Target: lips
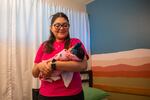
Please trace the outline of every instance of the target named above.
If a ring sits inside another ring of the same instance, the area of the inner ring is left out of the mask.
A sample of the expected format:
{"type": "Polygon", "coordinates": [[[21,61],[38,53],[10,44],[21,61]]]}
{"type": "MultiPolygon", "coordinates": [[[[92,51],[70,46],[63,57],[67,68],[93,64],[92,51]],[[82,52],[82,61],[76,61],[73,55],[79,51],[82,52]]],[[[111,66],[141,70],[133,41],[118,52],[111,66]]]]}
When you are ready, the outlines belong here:
{"type": "Polygon", "coordinates": [[[61,34],[67,34],[64,32],[58,32],[61,34]]]}
{"type": "Polygon", "coordinates": [[[60,31],[57,33],[66,34],[66,31],[60,31]]]}
{"type": "Polygon", "coordinates": [[[60,33],[65,33],[67,31],[57,31],[60,33]]]}

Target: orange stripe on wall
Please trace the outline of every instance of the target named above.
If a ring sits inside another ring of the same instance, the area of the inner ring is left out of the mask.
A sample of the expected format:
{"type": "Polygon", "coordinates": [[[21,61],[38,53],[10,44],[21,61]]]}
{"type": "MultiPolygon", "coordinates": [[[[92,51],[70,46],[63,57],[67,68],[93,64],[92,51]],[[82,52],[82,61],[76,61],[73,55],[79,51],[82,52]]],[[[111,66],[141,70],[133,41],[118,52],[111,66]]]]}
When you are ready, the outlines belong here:
{"type": "Polygon", "coordinates": [[[137,66],[128,65],[124,64],[113,65],[107,66],[92,66],[92,70],[95,71],[150,71],[150,63],[146,64],[137,66]]]}
{"type": "Polygon", "coordinates": [[[115,71],[111,72],[97,71],[93,71],[93,76],[100,77],[134,77],[141,78],[139,77],[144,78],[150,78],[150,71],[115,71]]]}

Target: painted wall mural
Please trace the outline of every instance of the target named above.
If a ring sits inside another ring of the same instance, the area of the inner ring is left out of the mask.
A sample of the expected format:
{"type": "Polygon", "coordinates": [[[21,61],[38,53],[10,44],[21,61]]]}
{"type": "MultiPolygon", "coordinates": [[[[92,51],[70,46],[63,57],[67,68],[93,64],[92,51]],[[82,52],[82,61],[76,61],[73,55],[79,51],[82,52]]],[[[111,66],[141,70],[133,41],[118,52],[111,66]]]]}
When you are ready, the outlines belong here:
{"type": "Polygon", "coordinates": [[[110,91],[120,92],[120,90],[124,92],[130,92],[134,94],[146,95],[150,96],[150,55],[150,49],[133,49],[135,50],[122,51],[120,52],[110,53],[96,54],[92,55],[92,66],[94,85],[96,87],[102,88],[102,89],[110,91]],[[111,90],[112,87],[115,90],[111,90]],[[119,87],[119,91],[117,90],[119,87]],[[136,90],[136,94],[135,92],[136,90]],[[132,91],[129,91],[130,90],[132,91]]]}

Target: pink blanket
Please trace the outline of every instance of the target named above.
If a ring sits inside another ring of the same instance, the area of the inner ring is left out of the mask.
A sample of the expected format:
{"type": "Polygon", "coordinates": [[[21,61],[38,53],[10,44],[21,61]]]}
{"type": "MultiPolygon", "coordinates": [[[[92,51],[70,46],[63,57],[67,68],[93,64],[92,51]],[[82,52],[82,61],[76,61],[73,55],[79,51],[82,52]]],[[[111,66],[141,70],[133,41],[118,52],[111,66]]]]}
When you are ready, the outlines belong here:
{"type": "MultiPolygon", "coordinates": [[[[68,87],[71,81],[73,76],[73,72],[61,71],[57,70],[53,72],[50,77],[44,77],[42,73],[40,73],[39,78],[41,80],[47,81],[50,82],[56,81],[62,78],[64,82],[65,87],[68,87]]],[[[76,61],[81,61],[81,59],[80,59],[75,55],[70,52],[70,50],[63,49],[63,50],[54,56],[54,57],[48,60],[52,61],[50,60],[55,59],[61,61],[73,61],[71,60],[76,61]]]]}

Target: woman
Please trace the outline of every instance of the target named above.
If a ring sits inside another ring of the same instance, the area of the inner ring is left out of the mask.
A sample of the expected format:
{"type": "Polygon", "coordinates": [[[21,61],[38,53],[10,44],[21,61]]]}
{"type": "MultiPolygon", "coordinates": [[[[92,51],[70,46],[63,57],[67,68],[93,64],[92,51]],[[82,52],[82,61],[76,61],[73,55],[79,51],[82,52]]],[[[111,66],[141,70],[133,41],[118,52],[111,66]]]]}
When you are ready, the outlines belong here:
{"type": "Polygon", "coordinates": [[[59,80],[51,82],[43,81],[41,79],[41,84],[40,88],[39,95],[38,99],[41,100],[84,100],[84,96],[83,93],[81,80],[79,72],[85,70],[87,67],[87,62],[88,56],[84,47],[82,43],[82,48],[84,49],[85,53],[86,54],[84,58],[81,62],[73,61],[56,61],[55,59],[51,61],[49,61],[47,60],[53,57],[58,53],[64,49],[67,49],[81,42],[79,39],[74,38],[70,38],[69,33],[69,28],[70,26],[68,18],[64,13],[60,12],[59,12],[55,14],[54,14],[51,21],[50,32],[51,34],[48,40],[42,43],[37,52],[34,62],[34,66],[32,70],[32,73],[35,78],[37,78],[39,77],[39,73],[41,73],[46,77],[50,76],[53,71],[58,70],[63,71],[74,72],[70,85],[66,88],[62,79],[61,77],[59,80]]]}

